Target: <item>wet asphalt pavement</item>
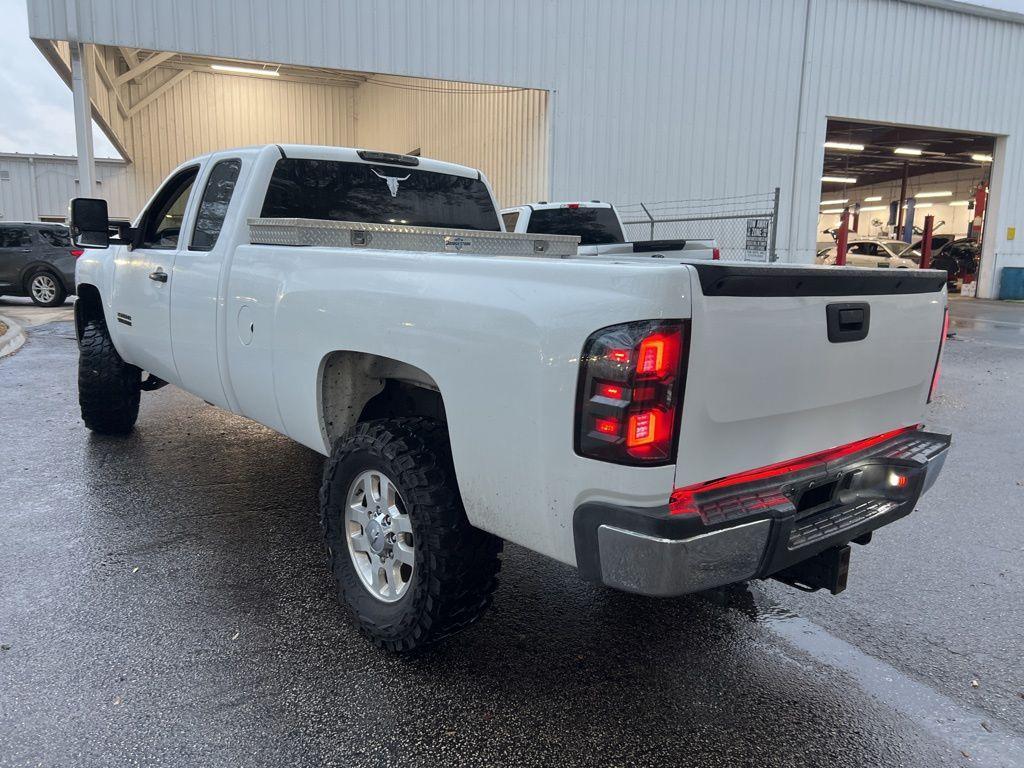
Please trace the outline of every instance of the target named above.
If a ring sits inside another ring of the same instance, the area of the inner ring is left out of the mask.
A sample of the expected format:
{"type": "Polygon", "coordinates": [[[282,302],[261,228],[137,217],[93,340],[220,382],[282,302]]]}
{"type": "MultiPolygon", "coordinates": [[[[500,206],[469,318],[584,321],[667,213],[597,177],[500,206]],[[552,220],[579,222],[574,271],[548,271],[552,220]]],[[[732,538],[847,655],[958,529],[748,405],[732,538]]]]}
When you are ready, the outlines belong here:
{"type": "Polygon", "coordinates": [[[506,765],[901,766],[1024,765],[1024,457],[1024,308],[988,307],[953,305],[959,335],[947,346],[941,395],[931,409],[929,423],[954,430],[954,448],[943,475],[915,513],[854,550],[848,591],[836,598],[760,583],[726,598],[644,599],[585,584],[571,570],[514,546],[507,547],[497,603],[480,624],[426,655],[410,659],[389,656],[366,644],[334,602],[318,539],[316,498],[322,458],[283,437],[170,388],[145,395],[137,432],[124,439],[92,437],[77,418],[73,329],[66,321],[37,326],[22,349],[0,364],[0,766],[298,766],[506,765]]]}

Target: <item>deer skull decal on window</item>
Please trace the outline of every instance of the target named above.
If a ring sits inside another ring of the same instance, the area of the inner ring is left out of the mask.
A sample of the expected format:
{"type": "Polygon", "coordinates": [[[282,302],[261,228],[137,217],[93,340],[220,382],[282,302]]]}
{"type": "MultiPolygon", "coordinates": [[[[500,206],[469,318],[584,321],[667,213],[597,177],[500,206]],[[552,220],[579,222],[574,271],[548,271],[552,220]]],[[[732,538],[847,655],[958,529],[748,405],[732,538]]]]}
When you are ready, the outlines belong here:
{"type": "Polygon", "coordinates": [[[383,175],[371,167],[371,171],[378,177],[385,180],[392,197],[397,197],[400,182],[404,181],[410,178],[411,174],[401,177],[383,175]]]}

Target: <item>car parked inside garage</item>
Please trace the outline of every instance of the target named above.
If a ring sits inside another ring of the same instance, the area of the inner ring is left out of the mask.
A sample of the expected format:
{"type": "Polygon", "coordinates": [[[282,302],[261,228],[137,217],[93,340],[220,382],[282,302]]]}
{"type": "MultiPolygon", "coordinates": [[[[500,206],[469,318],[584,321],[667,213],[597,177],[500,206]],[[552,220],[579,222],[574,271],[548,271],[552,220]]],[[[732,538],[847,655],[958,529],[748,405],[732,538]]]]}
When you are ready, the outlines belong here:
{"type": "MultiPolygon", "coordinates": [[[[846,262],[848,266],[880,268],[918,268],[920,261],[920,253],[912,248],[905,242],[897,240],[880,240],[864,238],[862,239],[851,239],[848,243],[846,262]]],[[[817,263],[835,265],[836,247],[819,252],[817,263]]]]}
{"type": "Polygon", "coordinates": [[[73,248],[66,225],[36,222],[0,222],[0,295],[29,296],[36,305],[50,307],[62,305],[69,294],[74,294],[75,278],[75,259],[85,251],[73,248]]]}

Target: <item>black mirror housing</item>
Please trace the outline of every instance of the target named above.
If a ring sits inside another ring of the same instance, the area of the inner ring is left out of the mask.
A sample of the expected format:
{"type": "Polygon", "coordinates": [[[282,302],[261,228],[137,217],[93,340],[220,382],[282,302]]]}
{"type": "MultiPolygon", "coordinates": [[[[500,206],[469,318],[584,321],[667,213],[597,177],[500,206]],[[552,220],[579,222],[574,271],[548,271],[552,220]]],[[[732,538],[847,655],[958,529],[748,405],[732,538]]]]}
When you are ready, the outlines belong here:
{"type": "Polygon", "coordinates": [[[69,204],[69,211],[68,222],[73,243],[77,246],[85,248],[107,248],[110,242],[108,206],[106,200],[94,198],[73,198],[69,204]]]}

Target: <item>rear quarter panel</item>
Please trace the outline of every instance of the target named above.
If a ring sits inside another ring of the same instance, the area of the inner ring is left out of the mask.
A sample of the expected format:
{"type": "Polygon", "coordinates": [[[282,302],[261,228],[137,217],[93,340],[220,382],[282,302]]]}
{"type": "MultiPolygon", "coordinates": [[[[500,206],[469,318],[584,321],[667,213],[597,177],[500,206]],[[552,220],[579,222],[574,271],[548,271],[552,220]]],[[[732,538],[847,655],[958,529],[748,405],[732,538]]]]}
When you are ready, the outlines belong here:
{"type": "Polygon", "coordinates": [[[436,381],[444,400],[458,481],[469,519],[477,526],[562,561],[575,564],[571,517],[579,503],[601,500],[647,507],[665,503],[671,491],[674,467],[623,467],[578,457],[573,448],[576,389],[580,354],[586,337],[602,327],[634,319],[689,316],[690,272],[682,265],[600,263],[575,260],[525,259],[360,250],[245,246],[237,249],[231,281],[277,281],[274,306],[262,308],[273,315],[272,364],[274,394],[283,432],[325,455],[330,449],[321,421],[319,373],[323,359],[335,350],[365,352],[397,359],[422,369],[436,381]]]}

